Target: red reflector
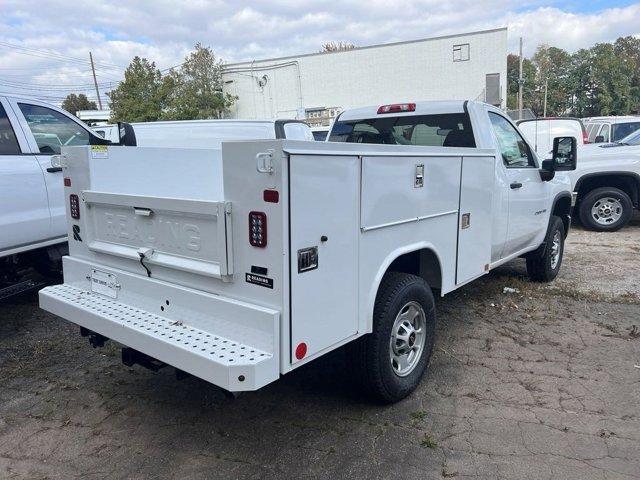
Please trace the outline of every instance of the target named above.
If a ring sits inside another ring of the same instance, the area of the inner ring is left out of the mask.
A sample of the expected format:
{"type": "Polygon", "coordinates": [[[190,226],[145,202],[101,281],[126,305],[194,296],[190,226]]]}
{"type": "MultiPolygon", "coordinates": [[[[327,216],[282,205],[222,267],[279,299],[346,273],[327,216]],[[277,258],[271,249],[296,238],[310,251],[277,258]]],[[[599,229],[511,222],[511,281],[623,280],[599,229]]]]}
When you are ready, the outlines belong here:
{"type": "Polygon", "coordinates": [[[67,177],[65,177],[64,180],[64,186],[66,187],[70,187],[71,185],[71,179],[67,177]]]}
{"type": "Polygon", "coordinates": [[[410,112],[415,111],[416,107],[416,103],[405,103],[401,104],[393,104],[380,106],[377,111],[377,114],[397,113],[410,112]]]}
{"type": "Polygon", "coordinates": [[[253,211],[249,213],[249,238],[251,246],[263,248],[267,246],[267,217],[265,213],[253,211]]]}
{"type": "Polygon", "coordinates": [[[300,360],[306,356],[307,352],[307,347],[306,343],[303,342],[297,345],[295,353],[296,359],[300,360]]]}
{"type": "Polygon", "coordinates": [[[279,201],[279,192],[276,190],[264,190],[263,194],[263,198],[265,202],[274,203],[278,203],[279,201]]]}
{"type": "Polygon", "coordinates": [[[77,195],[75,194],[71,194],[69,198],[70,198],[70,213],[72,218],[75,219],[80,219],[79,199],[77,195]]]}

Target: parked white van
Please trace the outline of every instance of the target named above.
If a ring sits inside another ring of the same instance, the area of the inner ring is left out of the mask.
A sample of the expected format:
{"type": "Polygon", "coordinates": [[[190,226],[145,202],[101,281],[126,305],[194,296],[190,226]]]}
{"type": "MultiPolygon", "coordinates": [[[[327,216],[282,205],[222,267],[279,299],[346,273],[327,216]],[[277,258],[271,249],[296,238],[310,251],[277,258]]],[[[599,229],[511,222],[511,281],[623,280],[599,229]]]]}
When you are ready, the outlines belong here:
{"type": "MultiPolygon", "coordinates": [[[[138,146],[145,146],[179,148],[220,148],[223,141],[230,141],[252,139],[258,140],[279,139],[299,140],[310,141],[315,139],[307,123],[297,120],[282,119],[276,120],[234,120],[222,119],[220,120],[197,120],[167,121],[132,123],[138,146]]],[[[117,125],[105,125],[93,128],[96,133],[106,139],[117,142],[117,125]]]]}
{"type": "Polygon", "coordinates": [[[586,130],[581,120],[576,118],[566,117],[549,117],[545,118],[541,118],[521,120],[516,123],[519,129],[534,148],[536,152],[543,156],[552,150],[553,146],[553,139],[557,137],[570,136],[576,138],[577,145],[581,146],[588,142],[588,138],[586,130]]]}

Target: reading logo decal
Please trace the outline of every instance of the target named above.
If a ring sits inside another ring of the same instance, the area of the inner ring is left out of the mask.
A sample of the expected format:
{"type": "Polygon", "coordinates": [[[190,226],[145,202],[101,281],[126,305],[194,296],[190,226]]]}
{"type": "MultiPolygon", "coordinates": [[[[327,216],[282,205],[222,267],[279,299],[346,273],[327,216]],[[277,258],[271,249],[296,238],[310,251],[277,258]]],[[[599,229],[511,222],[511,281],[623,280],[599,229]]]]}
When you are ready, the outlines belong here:
{"type": "Polygon", "coordinates": [[[81,242],[82,242],[82,240],[80,236],[80,229],[79,225],[73,225],[72,229],[73,231],[73,236],[74,240],[81,242]]]}
{"type": "Polygon", "coordinates": [[[266,277],[249,273],[246,273],[246,282],[268,288],[273,289],[273,279],[266,277]]]}

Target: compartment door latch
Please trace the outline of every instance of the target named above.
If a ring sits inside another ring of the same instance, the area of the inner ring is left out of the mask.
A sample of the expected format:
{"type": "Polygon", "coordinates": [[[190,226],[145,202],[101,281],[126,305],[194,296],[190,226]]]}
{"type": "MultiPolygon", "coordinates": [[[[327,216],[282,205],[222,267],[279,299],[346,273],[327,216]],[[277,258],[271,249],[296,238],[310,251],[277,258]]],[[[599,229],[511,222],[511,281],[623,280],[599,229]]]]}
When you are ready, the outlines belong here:
{"type": "Polygon", "coordinates": [[[420,188],[424,186],[424,164],[418,164],[416,166],[414,187],[416,188],[420,188]]]}
{"type": "Polygon", "coordinates": [[[273,159],[273,155],[274,151],[271,149],[266,152],[257,153],[256,158],[256,167],[258,172],[262,173],[266,173],[272,175],[274,171],[273,159]]]}

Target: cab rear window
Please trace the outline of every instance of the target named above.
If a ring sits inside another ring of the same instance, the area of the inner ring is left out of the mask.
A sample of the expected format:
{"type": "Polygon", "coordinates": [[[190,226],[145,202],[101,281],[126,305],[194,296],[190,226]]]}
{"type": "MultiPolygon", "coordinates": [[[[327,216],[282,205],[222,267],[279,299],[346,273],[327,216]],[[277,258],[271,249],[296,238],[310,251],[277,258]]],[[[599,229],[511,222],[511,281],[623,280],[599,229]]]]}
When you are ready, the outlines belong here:
{"type": "Polygon", "coordinates": [[[456,113],[454,114],[443,114],[412,116],[389,116],[358,120],[336,121],[331,131],[329,140],[335,142],[425,146],[464,147],[476,147],[470,120],[466,113],[456,113]]]}

